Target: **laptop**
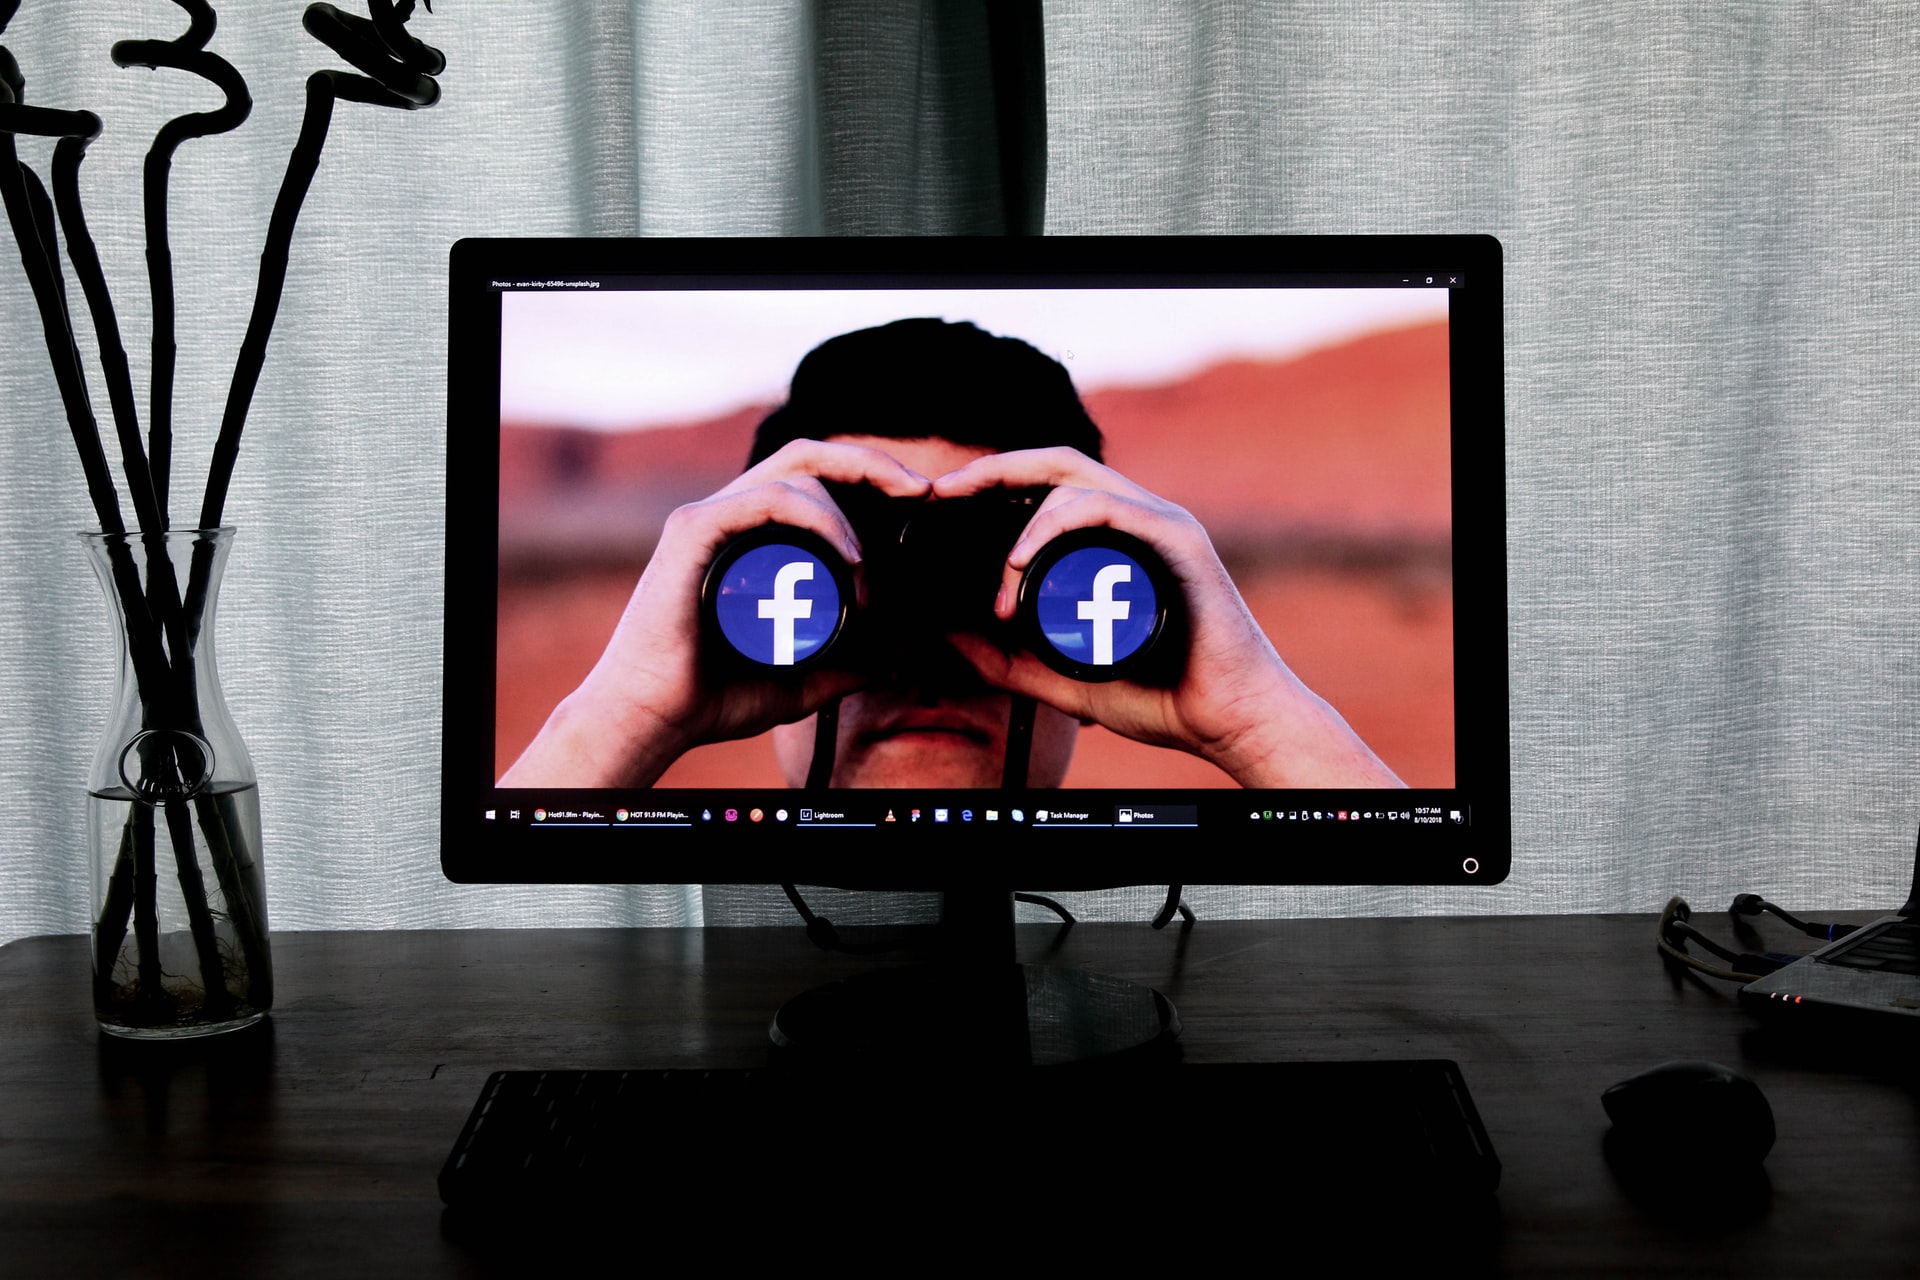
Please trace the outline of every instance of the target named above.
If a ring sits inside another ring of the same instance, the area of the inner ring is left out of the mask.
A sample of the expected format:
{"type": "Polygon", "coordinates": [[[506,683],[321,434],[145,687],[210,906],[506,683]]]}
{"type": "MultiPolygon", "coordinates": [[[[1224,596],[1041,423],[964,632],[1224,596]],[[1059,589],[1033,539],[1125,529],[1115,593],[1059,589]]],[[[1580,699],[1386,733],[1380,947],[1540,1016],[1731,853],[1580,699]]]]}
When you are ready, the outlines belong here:
{"type": "Polygon", "coordinates": [[[1738,995],[1747,1008],[1760,1014],[1803,1018],[1872,1015],[1877,1019],[1904,1021],[1920,1017],[1920,844],[1916,844],[1914,880],[1906,903],[1894,913],[1876,920],[1741,988],[1738,995]]]}

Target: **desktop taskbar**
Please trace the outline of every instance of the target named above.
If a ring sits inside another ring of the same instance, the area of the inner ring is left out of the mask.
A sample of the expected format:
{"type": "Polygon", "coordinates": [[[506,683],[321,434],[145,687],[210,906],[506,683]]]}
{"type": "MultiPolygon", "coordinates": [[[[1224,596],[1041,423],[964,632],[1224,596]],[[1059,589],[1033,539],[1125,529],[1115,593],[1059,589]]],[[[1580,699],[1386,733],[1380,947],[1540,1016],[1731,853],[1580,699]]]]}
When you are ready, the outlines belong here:
{"type": "MultiPolygon", "coordinates": [[[[1486,883],[1506,876],[1511,842],[1503,816],[1475,806],[1465,790],[1315,792],[1055,790],[1022,793],[899,789],[809,793],[802,790],[733,788],[620,792],[500,789],[479,797],[458,825],[498,848],[531,858],[591,859],[597,874],[622,875],[623,860],[682,862],[695,847],[745,864],[845,866],[849,858],[887,864],[914,859],[973,864],[1003,856],[1026,864],[1071,869],[1093,858],[1165,863],[1164,854],[1177,849],[1193,883],[1218,882],[1222,876],[1268,878],[1276,868],[1254,869],[1279,858],[1289,862],[1283,878],[1300,883],[1486,883]]],[[[644,867],[626,870],[645,879],[644,867]]]]}

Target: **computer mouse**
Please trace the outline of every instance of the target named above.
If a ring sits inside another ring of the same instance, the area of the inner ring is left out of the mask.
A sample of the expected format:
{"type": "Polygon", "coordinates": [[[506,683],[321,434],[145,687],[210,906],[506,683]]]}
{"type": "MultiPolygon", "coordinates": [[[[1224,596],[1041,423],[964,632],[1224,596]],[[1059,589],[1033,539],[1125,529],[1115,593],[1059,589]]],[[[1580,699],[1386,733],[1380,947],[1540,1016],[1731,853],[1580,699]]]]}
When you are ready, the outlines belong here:
{"type": "Polygon", "coordinates": [[[1757,1168],[1772,1147],[1776,1134],[1774,1117],[1765,1096],[1753,1081],[1720,1063],[1684,1060],[1667,1062],[1610,1086],[1600,1098],[1614,1126],[1609,1140],[1624,1155],[1646,1161],[1694,1162],[1718,1158],[1734,1168],[1757,1168]]]}

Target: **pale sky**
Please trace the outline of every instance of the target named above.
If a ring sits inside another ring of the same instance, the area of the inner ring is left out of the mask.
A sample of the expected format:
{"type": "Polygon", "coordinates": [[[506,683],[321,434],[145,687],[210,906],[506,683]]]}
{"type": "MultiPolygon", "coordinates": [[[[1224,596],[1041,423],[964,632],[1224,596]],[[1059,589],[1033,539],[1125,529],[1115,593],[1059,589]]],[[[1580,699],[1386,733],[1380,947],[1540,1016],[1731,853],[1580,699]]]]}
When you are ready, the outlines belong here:
{"type": "Polygon", "coordinates": [[[614,429],[689,421],[783,400],[793,369],[808,350],[836,334],[909,316],[970,320],[993,333],[1020,337],[1065,364],[1080,391],[1167,383],[1226,358],[1282,359],[1372,332],[1446,319],[1449,293],[1443,288],[1373,289],[686,291],[529,291],[504,294],[501,407],[504,421],[614,429]]]}

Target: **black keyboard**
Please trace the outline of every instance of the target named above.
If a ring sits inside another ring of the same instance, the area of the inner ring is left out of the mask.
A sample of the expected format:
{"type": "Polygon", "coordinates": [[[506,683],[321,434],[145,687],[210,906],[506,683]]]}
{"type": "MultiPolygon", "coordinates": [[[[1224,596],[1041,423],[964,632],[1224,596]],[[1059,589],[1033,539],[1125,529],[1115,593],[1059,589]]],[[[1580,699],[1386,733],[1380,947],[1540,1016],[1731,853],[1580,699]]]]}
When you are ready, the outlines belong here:
{"type": "Polygon", "coordinates": [[[1879,929],[1864,930],[1857,938],[1849,938],[1839,947],[1817,958],[1821,961],[1844,967],[1920,976],[1920,923],[1900,919],[1879,929]]]}
{"type": "Polygon", "coordinates": [[[1065,1172],[1076,1189],[1138,1191],[1144,1170],[1150,1187],[1195,1190],[1216,1173],[1238,1190],[1264,1198],[1299,1195],[1418,1196],[1423,1202],[1491,1194],[1499,1179],[1499,1163],[1455,1063],[1427,1060],[1344,1063],[1184,1064],[1130,1070],[1064,1068],[958,1075],[827,1075],[778,1069],[507,1071],[491,1075],[439,1176],[440,1196],[453,1209],[509,1213],[644,1202],[658,1209],[703,1200],[722,1187],[728,1197],[772,1195],[788,1201],[864,1188],[923,1194],[972,1168],[1015,1182],[1065,1172]]]}

